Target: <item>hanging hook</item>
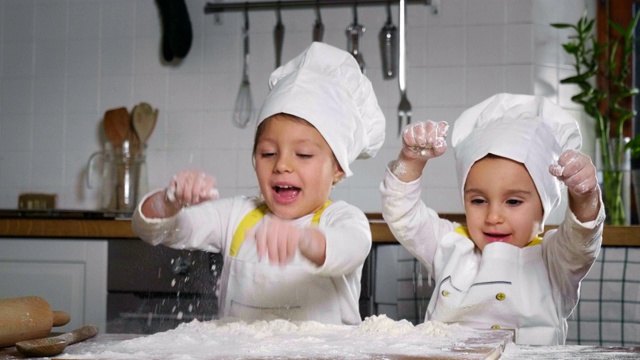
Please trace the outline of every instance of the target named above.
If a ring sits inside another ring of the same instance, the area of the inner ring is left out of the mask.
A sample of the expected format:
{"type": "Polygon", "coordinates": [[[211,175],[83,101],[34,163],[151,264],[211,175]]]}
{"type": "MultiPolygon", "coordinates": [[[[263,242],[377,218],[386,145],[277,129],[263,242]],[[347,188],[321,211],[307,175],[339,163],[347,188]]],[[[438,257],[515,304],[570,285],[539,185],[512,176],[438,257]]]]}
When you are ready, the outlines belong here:
{"type": "Polygon", "coordinates": [[[276,64],[276,68],[280,67],[281,61],[283,43],[284,39],[285,27],[282,22],[281,17],[281,13],[280,0],[277,3],[277,23],[274,29],[273,33],[275,46],[276,64]]]}
{"type": "Polygon", "coordinates": [[[322,21],[320,10],[319,0],[316,0],[315,8],[316,18],[313,29],[313,33],[312,38],[313,41],[322,42],[323,38],[324,30],[324,25],[322,21]]]}
{"type": "Polygon", "coordinates": [[[353,7],[353,24],[358,24],[358,20],[357,5],[357,1],[355,1],[353,7]]]}
{"type": "Polygon", "coordinates": [[[244,27],[245,31],[249,31],[249,24],[248,7],[248,2],[245,2],[244,15],[244,27]]]}
{"type": "Polygon", "coordinates": [[[387,1],[386,5],[387,19],[387,24],[391,24],[392,22],[391,4],[391,1],[387,1]]]}
{"type": "Polygon", "coordinates": [[[280,24],[281,20],[281,1],[279,0],[277,2],[276,8],[277,16],[277,20],[280,24]]]}
{"type": "Polygon", "coordinates": [[[322,19],[320,9],[319,0],[316,0],[315,8],[316,18],[316,24],[322,24],[322,19]]]}

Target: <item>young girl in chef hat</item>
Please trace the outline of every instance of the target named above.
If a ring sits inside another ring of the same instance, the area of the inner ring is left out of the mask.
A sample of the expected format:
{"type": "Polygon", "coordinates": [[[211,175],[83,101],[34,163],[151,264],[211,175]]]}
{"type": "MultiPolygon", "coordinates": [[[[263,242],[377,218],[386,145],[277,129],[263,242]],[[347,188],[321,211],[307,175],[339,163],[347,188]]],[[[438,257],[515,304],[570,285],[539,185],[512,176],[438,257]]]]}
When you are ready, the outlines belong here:
{"type": "Polygon", "coordinates": [[[351,54],[323,43],[315,42],[296,58],[273,72],[269,80],[270,91],[259,114],[253,153],[253,161],[261,193],[259,197],[240,196],[218,200],[215,178],[197,170],[187,170],[177,174],[166,188],[147,195],[138,206],[133,217],[133,230],[145,241],[154,245],[161,244],[179,249],[197,249],[225,254],[219,289],[219,317],[235,317],[245,320],[280,318],[291,320],[313,320],[325,323],[344,324],[360,324],[359,305],[361,271],[372,244],[369,222],[361,210],[343,201],[330,201],[331,188],[344,177],[351,176],[350,163],[356,159],[373,157],[383,144],[385,133],[385,121],[370,82],[363,74],[351,54]]]}
{"type": "Polygon", "coordinates": [[[604,213],[594,167],[587,156],[579,152],[581,137],[576,121],[560,107],[540,96],[498,94],[465,111],[455,122],[452,137],[457,173],[466,216],[466,226],[442,219],[421,201],[421,176],[428,159],[442,155],[446,149],[447,123],[430,121],[409,125],[403,132],[403,147],[397,159],[390,163],[381,187],[384,217],[396,238],[426,267],[435,280],[434,289],[426,314],[427,319],[459,324],[481,329],[509,329],[515,331],[515,341],[520,344],[551,345],[565,344],[568,318],[578,301],[580,283],[595,261],[601,245],[604,213]],[[560,204],[562,182],[568,190],[568,205],[564,220],[557,230],[551,230],[540,237],[550,212],[560,204]]]}

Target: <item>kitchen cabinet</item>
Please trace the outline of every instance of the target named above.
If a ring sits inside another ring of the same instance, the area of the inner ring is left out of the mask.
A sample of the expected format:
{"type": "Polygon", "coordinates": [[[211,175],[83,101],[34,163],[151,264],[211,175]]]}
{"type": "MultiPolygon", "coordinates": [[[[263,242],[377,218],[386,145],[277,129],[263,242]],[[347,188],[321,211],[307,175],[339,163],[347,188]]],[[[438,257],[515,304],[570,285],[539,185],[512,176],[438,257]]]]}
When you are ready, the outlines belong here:
{"type": "Polygon", "coordinates": [[[47,299],[53,310],[67,311],[70,315],[70,322],[65,326],[53,328],[53,331],[69,331],[88,324],[98,326],[101,332],[106,328],[107,270],[108,240],[90,239],[72,239],[0,238],[0,298],[5,298],[34,295],[47,299]]]}

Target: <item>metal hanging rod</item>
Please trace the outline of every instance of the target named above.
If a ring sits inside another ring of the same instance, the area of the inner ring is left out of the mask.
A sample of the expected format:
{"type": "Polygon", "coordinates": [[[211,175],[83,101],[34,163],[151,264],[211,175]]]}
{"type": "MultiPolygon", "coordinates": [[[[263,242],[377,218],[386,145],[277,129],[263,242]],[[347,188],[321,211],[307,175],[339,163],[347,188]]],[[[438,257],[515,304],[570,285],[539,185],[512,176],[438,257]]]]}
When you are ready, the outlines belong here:
{"type": "MultiPolygon", "coordinates": [[[[247,2],[217,3],[206,3],[204,10],[205,14],[217,13],[234,10],[266,10],[277,9],[300,8],[329,7],[345,7],[375,5],[385,5],[388,3],[399,3],[399,0],[292,0],[290,1],[269,1],[247,2]]],[[[435,15],[438,11],[437,7],[439,4],[440,0],[406,0],[406,4],[421,4],[433,7],[432,11],[435,15]]]]}

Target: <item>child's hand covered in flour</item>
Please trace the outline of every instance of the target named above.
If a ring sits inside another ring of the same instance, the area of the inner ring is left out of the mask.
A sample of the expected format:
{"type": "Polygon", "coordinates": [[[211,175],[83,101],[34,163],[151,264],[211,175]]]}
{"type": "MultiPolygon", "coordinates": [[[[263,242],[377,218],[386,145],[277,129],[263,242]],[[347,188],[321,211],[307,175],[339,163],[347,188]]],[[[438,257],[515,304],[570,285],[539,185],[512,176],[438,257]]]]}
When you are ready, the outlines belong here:
{"type": "Polygon", "coordinates": [[[317,229],[308,227],[302,228],[296,227],[290,220],[284,220],[274,217],[266,218],[266,219],[258,225],[256,229],[252,230],[248,237],[254,237],[257,247],[258,257],[262,260],[266,255],[271,263],[283,266],[287,264],[295,255],[298,248],[301,254],[317,265],[323,265],[326,253],[326,243],[323,234],[317,229]]]}
{"type": "Polygon", "coordinates": [[[437,123],[427,119],[426,121],[408,125],[402,132],[403,150],[404,155],[410,158],[419,158],[428,159],[437,157],[445,153],[447,147],[446,138],[448,133],[449,125],[443,121],[437,123]]]}
{"type": "Polygon", "coordinates": [[[427,160],[440,156],[445,153],[447,146],[446,139],[448,132],[449,126],[445,121],[437,122],[429,120],[409,125],[402,131],[402,138],[403,146],[397,160],[390,164],[390,171],[401,181],[406,182],[410,182],[419,178],[426,164],[427,160]]]}
{"type": "Polygon", "coordinates": [[[589,221],[594,220],[598,213],[600,200],[599,188],[596,176],[596,170],[591,160],[587,155],[575,150],[567,150],[560,155],[557,164],[551,165],[549,168],[550,173],[564,183],[567,187],[571,209],[579,220],[584,221],[589,221]]]}
{"type": "Polygon", "coordinates": [[[213,200],[218,198],[219,194],[216,188],[216,181],[214,177],[200,170],[194,169],[190,169],[180,172],[174,176],[166,190],[166,199],[170,202],[180,207],[184,207],[199,204],[205,201],[213,200]]]}
{"type": "Polygon", "coordinates": [[[141,211],[144,216],[151,218],[165,218],[173,216],[179,212],[182,208],[201,203],[208,200],[217,199],[219,195],[215,187],[216,183],[213,177],[199,170],[193,169],[189,169],[181,172],[174,176],[165,190],[156,192],[148,197],[141,205],[141,211]]]}

